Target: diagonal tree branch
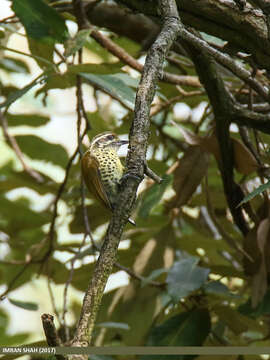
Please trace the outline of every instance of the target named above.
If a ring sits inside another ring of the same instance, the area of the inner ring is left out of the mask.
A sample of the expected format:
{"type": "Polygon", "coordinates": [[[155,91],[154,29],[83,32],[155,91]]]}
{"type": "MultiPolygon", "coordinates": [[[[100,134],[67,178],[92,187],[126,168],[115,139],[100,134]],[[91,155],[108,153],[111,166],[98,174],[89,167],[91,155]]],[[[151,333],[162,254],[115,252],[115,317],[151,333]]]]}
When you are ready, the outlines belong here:
{"type": "Polygon", "coordinates": [[[148,53],[145,64],[140,84],[137,91],[135,107],[135,115],[130,132],[130,140],[129,151],[127,159],[127,172],[123,179],[118,199],[100,254],[87,290],[84,299],[79,321],[74,338],[72,342],[72,346],[87,346],[91,343],[94,326],[106,283],[116,259],[118,246],[125,224],[126,224],[136,198],[136,192],[139,184],[144,175],[145,161],[149,128],[150,107],[154,96],[157,82],[162,77],[162,68],[165,57],[173,42],[177,37],[179,29],[179,19],[175,0],[159,0],[160,11],[163,24],[161,31],[148,53]]]}

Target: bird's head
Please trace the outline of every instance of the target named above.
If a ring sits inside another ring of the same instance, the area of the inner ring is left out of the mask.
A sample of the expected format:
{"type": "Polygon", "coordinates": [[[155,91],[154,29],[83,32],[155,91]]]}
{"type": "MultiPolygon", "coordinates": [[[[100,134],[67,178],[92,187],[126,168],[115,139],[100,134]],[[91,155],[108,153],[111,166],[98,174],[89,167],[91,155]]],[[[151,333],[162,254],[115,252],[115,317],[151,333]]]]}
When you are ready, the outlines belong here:
{"type": "Polygon", "coordinates": [[[111,132],[106,132],[99,134],[94,137],[91,142],[90,149],[90,150],[99,149],[112,148],[116,150],[118,150],[119,147],[125,144],[128,144],[128,141],[124,140],[120,140],[116,134],[111,132]]]}

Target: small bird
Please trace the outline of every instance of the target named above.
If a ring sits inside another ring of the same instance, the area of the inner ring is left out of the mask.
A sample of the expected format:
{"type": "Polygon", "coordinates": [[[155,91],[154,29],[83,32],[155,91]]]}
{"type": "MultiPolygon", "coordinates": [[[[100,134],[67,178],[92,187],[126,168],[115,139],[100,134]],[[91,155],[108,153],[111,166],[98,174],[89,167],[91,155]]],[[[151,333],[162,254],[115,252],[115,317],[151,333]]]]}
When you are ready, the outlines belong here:
{"type": "MultiPolygon", "coordinates": [[[[104,132],[94,137],[91,142],[89,149],[84,154],[81,161],[83,177],[88,189],[104,206],[112,211],[114,208],[119,189],[120,181],[124,172],[124,168],[117,153],[118,149],[123,145],[128,143],[128,141],[120,140],[116,134],[111,132],[104,132]]],[[[129,222],[134,225],[136,224],[133,220],[129,219],[129,222]]]]}

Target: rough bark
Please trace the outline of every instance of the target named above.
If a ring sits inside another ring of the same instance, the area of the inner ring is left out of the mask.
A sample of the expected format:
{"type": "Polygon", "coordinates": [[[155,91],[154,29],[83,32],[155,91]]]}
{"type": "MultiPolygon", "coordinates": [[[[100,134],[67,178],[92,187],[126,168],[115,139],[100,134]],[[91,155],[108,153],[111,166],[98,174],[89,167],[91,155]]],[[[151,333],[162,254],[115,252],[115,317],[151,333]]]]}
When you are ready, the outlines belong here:
{"type": "Polygon", "coordinates": [[[139,87],[138,87],[135,105],[135,114],[130,133],[130,140],[129,151],[127,159],[127,173],[122,182],[122,188],[111,221],[109,225],[103,245],[85,296],[79,321],[74,338],[72,342],[72,346],[88,346],[91,342],[92,335],[98,310],[100,305],[106,283],[116,259],[118,246],[124,227],[127,222],[136,197],[136,192],[144,173],[149,124],[150,107],[154,96],[157,82],[162,75],[162,68],[165,57],[173,42],[177,36],[179,28],[179,20],[176,6],[174,0],[160,0],[161,18],[163,22],[161,31],[148,53],[139,87]]]}

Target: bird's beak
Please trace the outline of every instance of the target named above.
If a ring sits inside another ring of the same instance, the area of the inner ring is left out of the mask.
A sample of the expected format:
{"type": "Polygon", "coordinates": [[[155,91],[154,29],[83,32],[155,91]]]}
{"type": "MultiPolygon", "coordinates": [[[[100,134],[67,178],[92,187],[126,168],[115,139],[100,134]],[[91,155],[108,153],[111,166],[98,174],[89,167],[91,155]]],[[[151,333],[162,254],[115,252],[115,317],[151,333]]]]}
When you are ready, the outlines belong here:
{"type": "Polygon", "coordinates": [[[129,141],[127,140],[120,140],[116,142],[116,145],[119,146],[125,145],[129,143],[129,141]]]}

